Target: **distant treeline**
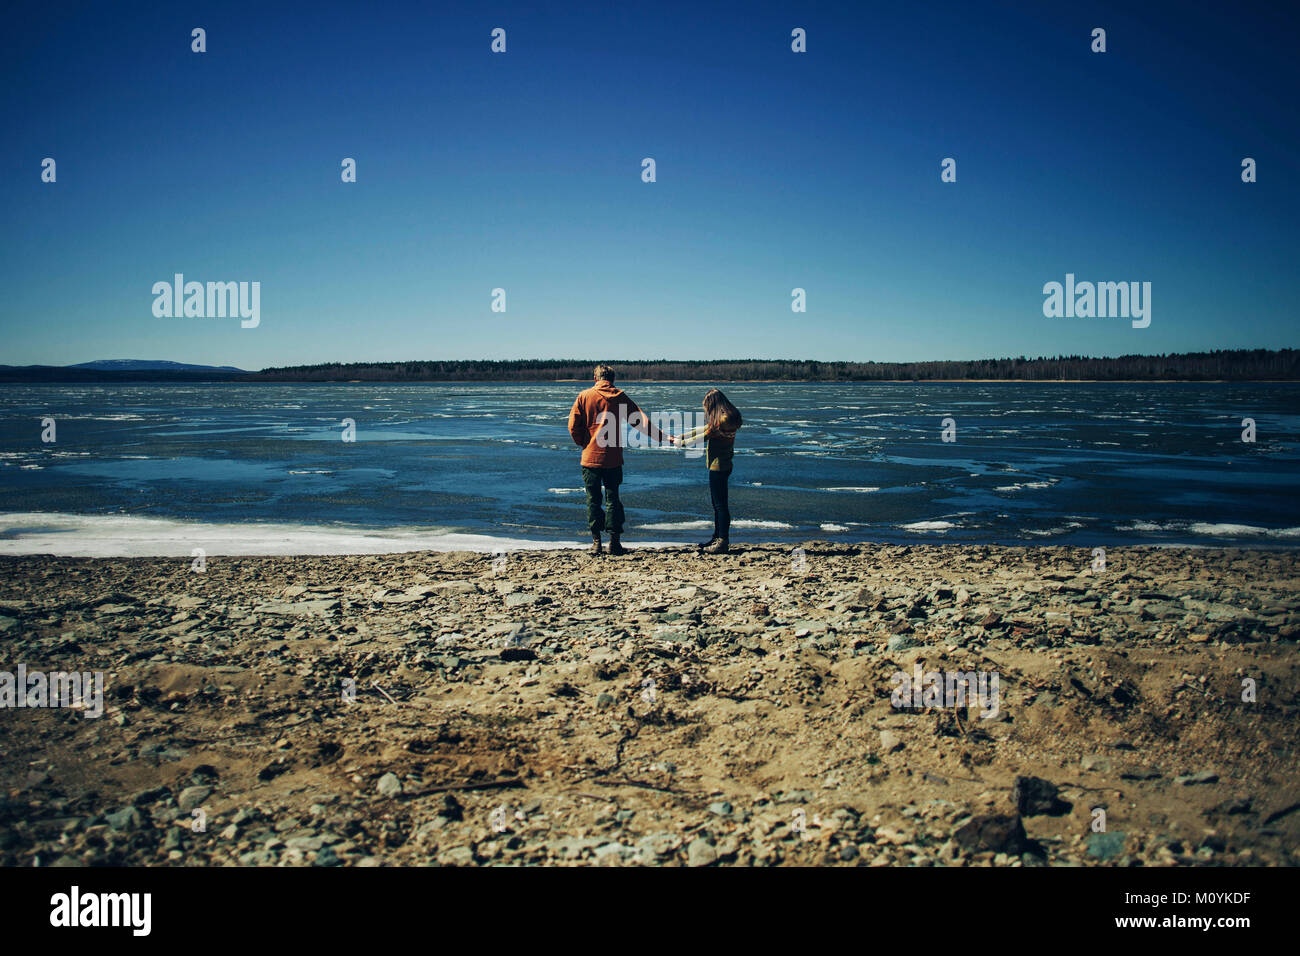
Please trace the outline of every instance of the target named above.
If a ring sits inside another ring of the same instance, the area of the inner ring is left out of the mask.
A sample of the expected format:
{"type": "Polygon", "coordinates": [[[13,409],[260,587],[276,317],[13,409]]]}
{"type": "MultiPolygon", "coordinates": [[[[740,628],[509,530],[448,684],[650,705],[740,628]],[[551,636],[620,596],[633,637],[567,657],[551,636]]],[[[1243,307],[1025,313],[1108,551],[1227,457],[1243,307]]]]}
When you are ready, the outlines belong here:
{"type": "MultiPolygon", "coordinates": [[[[620,380],[702,381],[798,381],[1007,380],[1063,379],[1110,381],[1133,380],[1300,380],[1300,349],[1269,350],[1259,349],[1156,355],[1134,355],[1111,358],[1074,356],[890,363],[882,362],[827,362],[791,360],[637,361],[603,360],[615,368],[620,380]]],[[[267,369],[234,378],[240,381],[294,382],[357,381],[508,381],[531,382],[590,379],[595,360],[537,360],[491,361],[487,360],[328,364],[267,369]]]]}
{"type": "MultiPolygon", "coordinates": [[[[1100,358],[1077,356],[1000,358],[964,361],[890,362],[831,362],[751,359],[700,361],[605,361],[615,368],[621,381],[898,381],[973,380],[1092,380],[1096,381],[1155,380],[1200,381],[1300,380],[1300,349],[1259,349],[1100,358]]],[[[131,370],[44,366],[0,366],[0,382],[90,383],[95,382],[407,382],[432,381],[532,382],[589,381],[596,360],[564,360],[458,361],[421,361],[382,363],[342,363],[270,368],[251,373],[210,370],[131,370]]]]}

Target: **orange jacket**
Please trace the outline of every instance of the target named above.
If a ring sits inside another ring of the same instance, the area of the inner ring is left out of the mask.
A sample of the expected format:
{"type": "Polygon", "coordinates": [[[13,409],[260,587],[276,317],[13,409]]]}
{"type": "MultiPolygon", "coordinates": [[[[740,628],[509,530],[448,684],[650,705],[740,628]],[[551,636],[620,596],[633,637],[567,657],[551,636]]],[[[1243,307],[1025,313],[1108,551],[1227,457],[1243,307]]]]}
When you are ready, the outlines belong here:
{"type": "Polygon", "coordinates": [[[623,466],[622,423],[636,428],[657,441],[666,442],[668,436],[649,424],[648,418],[624,392],[607,381],[601,380],[577,396],[569,417],[568,428],[575,443],[582,448],[581,467],[612,468],[623,466]]]}

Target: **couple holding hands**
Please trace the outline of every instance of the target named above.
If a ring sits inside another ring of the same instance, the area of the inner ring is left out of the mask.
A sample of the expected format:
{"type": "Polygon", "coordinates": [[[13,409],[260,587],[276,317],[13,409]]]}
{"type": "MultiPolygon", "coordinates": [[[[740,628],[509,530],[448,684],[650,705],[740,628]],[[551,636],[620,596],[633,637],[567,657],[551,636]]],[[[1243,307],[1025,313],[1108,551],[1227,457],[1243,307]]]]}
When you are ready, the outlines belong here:
{"type": "Polygon", "coordinates": [[[608,423],[624,421],[657,441],[684,446],[704,441],[714,519],[714,537],[699,547],[709,554],[725,553],[728,549],[730,517],[727,493],[733,458],[735,434],[742,424],[741,414],[719,389],[710,389],[702,399],[706,424],[674,437],[659,430],[622,390],[614,386],[615,371],[603,363],[594,369],[595,384],[578,395],[569,416],[568,429],[575,443],[582,448],[581,465],[587,500],[588,525],[593,541],[590,551],[595,555],[603,552],[601,533],[608,533],[610,555],[626,553],[621,543],[625,512],[619,494],[623,462],[621,428],[610,428],[608,423]]]}

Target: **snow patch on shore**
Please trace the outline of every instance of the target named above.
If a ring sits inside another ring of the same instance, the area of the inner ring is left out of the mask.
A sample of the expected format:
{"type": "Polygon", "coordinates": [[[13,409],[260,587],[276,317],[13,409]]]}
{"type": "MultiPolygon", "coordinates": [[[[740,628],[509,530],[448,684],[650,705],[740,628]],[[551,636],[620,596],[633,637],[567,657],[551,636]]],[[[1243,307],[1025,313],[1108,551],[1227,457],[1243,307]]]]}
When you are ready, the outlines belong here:
{"type": "MultiPolygon", "coordinates": [[[[215,523],[126,515],[79,515],[52,513],[0,514],[0,555],[42,554],[75,557],[162,557],[191,558],[195,549],[202,549],[205,556],[388,554],[419,551],[468,551],[479,552],[564,549],[586,547],[590,541],[543,541],[465,533],[437,527],[403,527],[376,529],[341,526],[276,523],[215,523]]],[[[635,542],[635,547],[664,547],[661,542],[635,542]]]]}
{"type": "Polygon", "coordinates": [[[933,520],[929,521],[921,521],[899,525],[902,529],[917,532],[929,532],[933,531],[944,532],[957,526],[953,523],[948,521],[938,520],[933,520]]]}
{"type": "Polygon", "coordinates": [[[1282,528],[1272,528],[1234,523],[1222,523],[1171,521],[1160,523],[1145,521],[1135,521],[1131,524],[1116,526],[1117,531],[1186,533],[1222,539],[1247,538],[1291,539],[1300,537],[1300,527],[1282,528]]]}

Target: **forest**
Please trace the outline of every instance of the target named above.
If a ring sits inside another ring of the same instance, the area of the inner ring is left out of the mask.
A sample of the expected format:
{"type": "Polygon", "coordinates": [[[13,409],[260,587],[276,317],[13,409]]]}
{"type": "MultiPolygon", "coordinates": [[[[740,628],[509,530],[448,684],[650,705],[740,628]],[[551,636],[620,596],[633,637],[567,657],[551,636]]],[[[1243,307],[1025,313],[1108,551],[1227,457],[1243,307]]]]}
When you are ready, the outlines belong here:
{"type": "MultiPolygon", "coordinates": [[[[1269,350],[1261,349],[1096,358],[1078,356],[994,358],[975,360],[904,362],[833,362],[753,359],[696,361],[646,360],[625,361],[600,359],[615,368],[620,381],[942,381],[946,380],[1245,381],[1300,379],[1300,349],[1269,350]]],[[[387,363],[337,363],[265,369],[236,378],[245,381],[291,382],[296,381],[423,381],[546,382],[591,379],[595,359],[535,360],[412,361],[387,363]]]]}
{"type": "MultiPolygon", "coordinates": [[[[829,362],[806,360],[754,359],[690,361],[600,359],[615,368],[619,381],[775,382],[996,381],[1300,381],[1300,349],[1256,349],[1097,358],[1083,356],[1021,357],[907,362],[829,362]]],[[[340,363],[265,368],[255,372],[194,366],[118,368],[75,366],[0,366],[0,382],[394,382],[454,381],[479,382],[526,382],[589,381],[597,359],[466,360],[340,363]]]]}

